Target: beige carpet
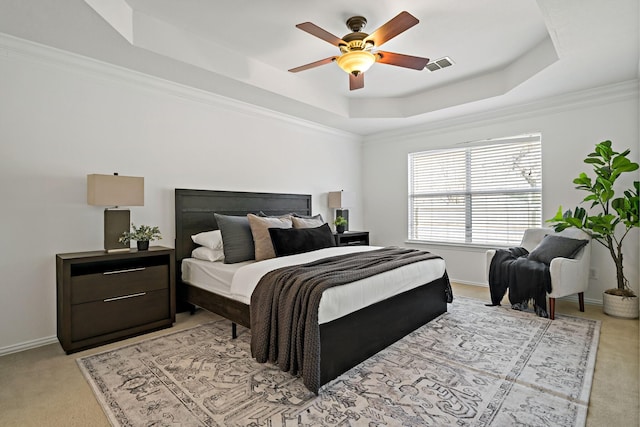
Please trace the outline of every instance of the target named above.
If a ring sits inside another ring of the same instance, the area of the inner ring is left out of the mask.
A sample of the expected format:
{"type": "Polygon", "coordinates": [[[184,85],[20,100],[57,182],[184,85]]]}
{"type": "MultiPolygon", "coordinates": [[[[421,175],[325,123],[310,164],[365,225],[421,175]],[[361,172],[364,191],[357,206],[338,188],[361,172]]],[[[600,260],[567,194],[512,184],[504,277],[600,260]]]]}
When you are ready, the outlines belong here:
{"type": "MultiPolygon", "coordinates": [[[[0,426],[108,426],[109,422],[76,364],[76,357],[93,354],[217,319],[215,315],[199,310],[193,317],[183,313],[179,314],[176,325],[171,329],[157,332],[68,356],[62,350],[58,343],[18,353],[0,357],[0,426]]],[[[576,301],[559,300],[556,310],[560,313],[602,320],[601,334],[587,419],[587,427],[612,426],[639,426],[638,321],[612,318],[603,314],[601,306],[586,305],[586,313],[579,313],[576,301]]],[[[489,300],[488,288],[454,284],[454,294],[489,300]]]]}

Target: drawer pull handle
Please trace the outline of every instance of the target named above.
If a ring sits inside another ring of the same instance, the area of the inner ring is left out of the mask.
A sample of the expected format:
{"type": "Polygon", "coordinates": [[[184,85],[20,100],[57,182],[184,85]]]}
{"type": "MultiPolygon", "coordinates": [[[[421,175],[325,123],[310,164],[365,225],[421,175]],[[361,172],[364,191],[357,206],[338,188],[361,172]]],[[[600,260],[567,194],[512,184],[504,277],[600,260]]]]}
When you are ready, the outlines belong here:
{"type": "Polygon", "coordinates": [[[121,296],[105,299],[104,298],[103,302],[108,302],[125,299],[137,297],[146,295],[146,292],[142,292],[140,293],[132,294],[121,296]]]}
{"type": "Polygon", "coordinates": [[[116,274],[133,272],[140,271],[144,271],[145,269],[145,267],[141,267],[139,268],[124,269],[122,270],[112,271],[104,272],[103,274],[105,275],[116,274]]]}

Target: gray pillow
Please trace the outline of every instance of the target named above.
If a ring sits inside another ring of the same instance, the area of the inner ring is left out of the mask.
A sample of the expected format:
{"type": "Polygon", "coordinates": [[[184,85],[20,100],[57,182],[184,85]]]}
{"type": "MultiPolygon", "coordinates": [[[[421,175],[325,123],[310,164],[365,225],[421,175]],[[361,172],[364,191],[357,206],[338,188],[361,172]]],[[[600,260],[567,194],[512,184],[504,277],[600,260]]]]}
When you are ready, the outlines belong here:
{"type": "Polygon", "coordinates": [[[312,217],[303,217],[293,216],[292,218],[293,228],[313,228],[321,226],[325,223],[320,214],[312,217]]]}
{"type": "Polygon", "coordinates": [[[215,213],[215,218],[222,235],[224,256],[225,256],[224,263],[231,264],[255,259],[255,250],[253,237],[247,216],[235,216],[223,215],[215,213]]]}
{"type": "Polygon", "coordinates": [[[547,264],[550,264],[551,260],[557,257],[568,258],[573,258],[579,251],[583,247],[588,243],[589,240],[575,239],[554,235],[546,235],[538,245],[531,252],[527,258],[547,264]]]}
{"type": "Polygon", "coordinates": [[[323,224],[325,222],[321,214],[311,215],[302,215],[294,212],[290,214],[294,217],[308,219],[316,219],[322,221],[323,224]]]}

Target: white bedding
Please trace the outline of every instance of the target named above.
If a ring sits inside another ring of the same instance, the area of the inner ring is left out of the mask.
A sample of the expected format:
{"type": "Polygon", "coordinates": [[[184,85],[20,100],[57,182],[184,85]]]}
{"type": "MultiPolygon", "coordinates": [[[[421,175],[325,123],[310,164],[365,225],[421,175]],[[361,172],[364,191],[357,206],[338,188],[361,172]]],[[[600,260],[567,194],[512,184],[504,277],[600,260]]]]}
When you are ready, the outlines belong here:
{"type": "Polygon", "coordinates": [[[233,264],[225,264],[222,262],[213,262],[191,258],[187,258],[182,260],[182,279],[183,281],[201,289],[227,297],[232,298],[230,290],[233,277],[237,270],[243,266],[254,263],[254,261],[249,261],[233,264]]]}
{"type": "MultiPolygon", "coordinates": [[[[305,253],[260,261],[235,264],[227,264],[189,259],[183,260],[182,275],[185,282],[239,301],[248,305],[253,291],[262,276],[268,272],[281,267],[300,264],[335,255],[381,249],[375,246],[346,246],[328,248],[305,253]]],[[[326,323],[370,305],[434,280],[442,277],[445,271],[445,263],[441,258],[411,264],[345,285],[331,288],[324,292],[319,307],[319,324],[326,323]]]]}

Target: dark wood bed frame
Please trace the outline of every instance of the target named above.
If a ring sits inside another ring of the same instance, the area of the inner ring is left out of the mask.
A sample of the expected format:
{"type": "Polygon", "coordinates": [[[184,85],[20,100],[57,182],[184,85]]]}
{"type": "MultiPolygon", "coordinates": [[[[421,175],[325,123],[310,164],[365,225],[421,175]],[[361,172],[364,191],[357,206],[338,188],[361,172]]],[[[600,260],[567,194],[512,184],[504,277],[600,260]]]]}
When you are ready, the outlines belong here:
{"type": "MultiPolygon", "coordinates": [[[[447,279],[443,277],[431,282],[372,305],[330,322],[320,325],[321,357],[321,384],[325,384],[411,332],[447,311],[446,293],[447,279]]],[[[293,212],[303,215],[311,215],[311,195],[175,189],[175,200],[176,240],[175,245],[178,301],[203,308],[248,328],[250,324],[249,306],[223,296],[211,293],[182,282],[181,277],[181,261],[191,256],[191,252],[196,246],[191,239],[191,235],[219,228],[213,214],[240,215],[262,212],[268,215],[281,215],[293,212]]]]}

